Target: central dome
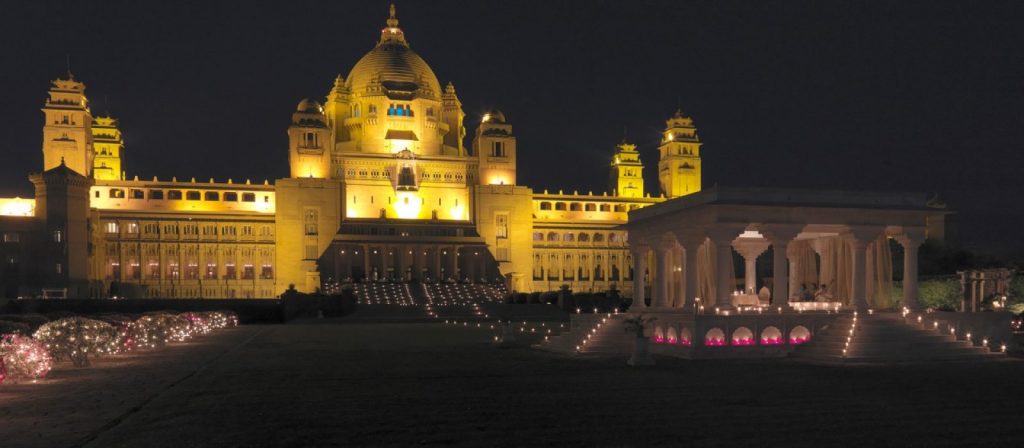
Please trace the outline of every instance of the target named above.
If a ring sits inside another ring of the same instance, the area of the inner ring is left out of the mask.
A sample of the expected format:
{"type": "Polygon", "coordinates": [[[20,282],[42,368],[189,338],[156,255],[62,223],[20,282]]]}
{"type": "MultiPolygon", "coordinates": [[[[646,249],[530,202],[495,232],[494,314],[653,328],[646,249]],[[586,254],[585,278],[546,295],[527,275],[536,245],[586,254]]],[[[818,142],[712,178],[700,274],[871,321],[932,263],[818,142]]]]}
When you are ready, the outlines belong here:
{"type": "Polygon", "coordinates": [[[418,90],[420,95],[437,98],[441,91],[438,79],[426,62],[410,48],[405,40],[403,31],[397,27],[398,23],[392,5],[391,14],[386,27],[382,30],[381,39],[375,48],[361,58],[352,69],[347,78],[347,87],[355,94],[365,94],[379,85],[390,91],[414,92],[418,90]]]}

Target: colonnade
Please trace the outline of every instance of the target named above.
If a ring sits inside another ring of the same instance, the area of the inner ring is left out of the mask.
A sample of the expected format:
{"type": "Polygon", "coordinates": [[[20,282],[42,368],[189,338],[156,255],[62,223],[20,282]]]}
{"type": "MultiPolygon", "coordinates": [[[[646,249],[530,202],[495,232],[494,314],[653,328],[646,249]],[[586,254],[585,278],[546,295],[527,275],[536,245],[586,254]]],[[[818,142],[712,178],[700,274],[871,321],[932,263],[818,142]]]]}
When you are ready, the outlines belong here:
{"type": "MultiPolygon", "coordinates": [[[[654,239],[630,238],[630,246],[635,272],[641,273],[648,269],[647,255],[654,251],[654,263],[650,276],[652,296],[650,306],[646,305],[646,280],[643,275],[637,275],[633,284],[634,309],[671,310],[675,309],[693,311],[697,305],[698,293],[698,273],[696,269],[699,251],[704,244],[712,243],[716,251],[715,281],[715,298],[700,298],[705,304],[723,309],[733,308],[732,299],[734,279],[731,275],[734,249],[744,258],[746,288],[749,293],[756,280],[756,259],[769,248],[773,248],[773,276],[772,305],[788,309],[791,292],[790,286],[796,273],[796,259],[790,248],[794,241],[822,236],[808,233],[802,235],[805,225],[762,225],[753,226],[721,225],[704,229],[694,228],[665,233],[654,239]],[[679,266],[672,259],[682,261],[679,266]],[[672,257],[680,252],[683,257],[672,257]]],[[[918,309],[918,249],[924,240],[924,229],[904,228],[901,233],[886,234],[886,226],[845,226],[845,231],[833,234],[849,241],[852,249],[852,307],[861,311],[868,308],[867,288],[869,263],[866,256],[868,244],[884,235],[892,237],[904,247],[903,307],[918,309]]],[[[632,230],[631,235],[642,234],[632,230]]]]}
{"type": "Polygon", "coordinates": [[[492,257],[485,246],[469,245],[379,244],[337,244],[332,247],[334,279],[338,281],[349,279],[354,281],[388,279],[407,281],[439,280],[454,279],[458,280],[469,279],[476,281],[482,278],[492,281],[497,279],[497,270],[492,257]]]}

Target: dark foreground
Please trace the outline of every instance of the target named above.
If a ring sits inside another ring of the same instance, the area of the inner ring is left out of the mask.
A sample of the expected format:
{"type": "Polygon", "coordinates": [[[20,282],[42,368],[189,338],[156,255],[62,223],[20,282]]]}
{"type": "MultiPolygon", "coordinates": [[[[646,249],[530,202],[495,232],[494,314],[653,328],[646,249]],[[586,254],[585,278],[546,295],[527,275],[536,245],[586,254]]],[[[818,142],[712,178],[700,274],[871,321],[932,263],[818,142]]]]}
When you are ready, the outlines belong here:
{"type": "Polygon", "coordinates": [[[497,446],[649,445],[749,445],[1011,446],[1024,443],[1020,422],[1024,416],[1024,362],[1014,360],[986,363],[913,365],[880,367],[830,367],[806,365],[784,360],[729,362],[658,359],[658,367],[629,369],[622,359],[570,359],[521,347],[498,349],[489,345],[490,332],[432,324],[350,325],[314,323],[240,327],[156,352],[117,357],[80,371],[62,364],[42,383],[0,387],[0,447],[92,446],[97,447],[436,445],[497,446]]]}

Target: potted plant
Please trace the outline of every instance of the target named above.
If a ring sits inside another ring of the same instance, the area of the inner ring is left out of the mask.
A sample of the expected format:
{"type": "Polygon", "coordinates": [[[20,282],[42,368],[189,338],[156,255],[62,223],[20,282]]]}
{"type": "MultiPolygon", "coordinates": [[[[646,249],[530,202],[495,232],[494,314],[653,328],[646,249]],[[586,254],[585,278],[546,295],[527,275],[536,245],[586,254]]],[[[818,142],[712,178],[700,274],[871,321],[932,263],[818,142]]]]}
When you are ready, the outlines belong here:
{"type": "Polygon", "coordinates": [[[637,314],[636,316],[624,321],[626,333],[631,332],[635,334],[633,352],[631,357],[626,363],[631,366],[650,366],[656,364],[648,351],[649,338],[645,336],[644,331],[647,326],[657,319],[656,317],[646,318],[641,314],[637,314]]]}

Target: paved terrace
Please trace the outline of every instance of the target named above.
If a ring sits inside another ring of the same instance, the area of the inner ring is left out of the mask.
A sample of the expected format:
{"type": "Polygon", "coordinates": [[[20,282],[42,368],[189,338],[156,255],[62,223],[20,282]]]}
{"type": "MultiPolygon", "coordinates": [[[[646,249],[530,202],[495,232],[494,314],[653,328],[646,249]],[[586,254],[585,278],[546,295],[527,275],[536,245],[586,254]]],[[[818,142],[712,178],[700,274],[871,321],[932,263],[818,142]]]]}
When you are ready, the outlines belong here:
{"type": "Polygon", "coordinates": [[[830,367],[801,364],[791,360],[695,361],[659,358],[656,368],[628,369],[623,359],[562,357],[521,346],[502,349],[492,347],[488,330],[431,324],[340,324],[324,321],[303,324],[248,326],[226,330],[163,351],[108,358],[85,370],[62,365],[41,383],[0,387],[0,447],[83,446],[97,447],[435,445],[457,446],[704,445],[734,446],[739,441],[756,441],[757,446],[826,446],[864,444],[914,446],[1013,446],[1024,441],[1019,425],[1024,412],[1024,363],[1017,360],[876,367],[830,367]]]}

